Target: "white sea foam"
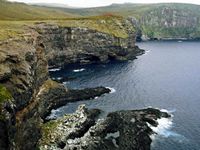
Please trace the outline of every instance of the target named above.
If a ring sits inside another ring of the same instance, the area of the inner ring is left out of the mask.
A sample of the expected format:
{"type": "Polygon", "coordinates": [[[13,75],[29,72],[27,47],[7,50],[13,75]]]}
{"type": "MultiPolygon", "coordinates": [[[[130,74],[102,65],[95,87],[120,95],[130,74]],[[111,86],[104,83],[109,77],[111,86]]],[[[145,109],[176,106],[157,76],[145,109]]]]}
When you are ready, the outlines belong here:
{"type": "Polygon", "coordinates": [[[115,93],[117,91],[115,89],[110,87],[105,87],[111,90],[110,94],[111,93],[115,93]]]}
{"type": "Polygon", "coordinates": [[[57,118],[57,113],[60,112],[60,109],[53,109],[52,108],[51,113],[47,118],[48,119],[53,119],[57,118]]]}
{"type": "Polygon", "coordinates": [[[85,68],[80,68],[82,69],[74,69],[73,72],[81,72],[85,70],[85,68]]]}
{"type": "MultiPolygon", "coordinates": [[[[156,133],[161,136],[165,137],[169,137],[171,133],[170,129],[171,129],[173,124],[172,122],[172,118],[162,118],[157,120],[158,124],[158,125],[157,127],[151,126],[149,123],[150,128],[156,133]]],[[[153,136],[155,136],[154,134],[153,136]]]]}
{"type": "Polygon", "coordinates": [[[151,50],[146,50],[145,53],[149,53],[150,51],[151,50]]]}
{"type": "Polygon", "coordinates": [[[177,110],[171,110],[161,109],[162,112],[166,112],[170,114],[172,117],[170,118],[163,118],[157,119],[158,125],[159,126],[155,127],[147,123],[148,125],[156,134],[151,135],[151,139],[154,140],[158,137],[168,138],[172,138],[172,139],[177,141],[180,142],[186,141],[186,139],[183,135],[179,134],[174,131],[171,130],[173,126],[173,118],[172,112],[174,112],[177,110]]]}
{"type": "Polygon", "coordinates": [[[162,109],[159,111],[168,113],[170,112],[166,109],[162,109]]]}
{"type": "Polygon", "coordinates": [[[147,55],[150,51],[151,50],[146,50],[144,54],[142,55],[147,55]]]}
{"type": "Polygon", "coordinates": [[[172,113],[173,113],[177,110],[175,109],[169,110],[165,109],[161,109],[160,111],[168,113],[172,115],[173,117],[172,113]]]}
{"type": "Polygon", "coordinates": [[[111,137],[118,138],[120,136],[120,132],[118,130],[117,132],[111,133],[107,133],[106,137],[105,138],[105,139],[109,139],[111,137]]]}
{"type": "Polygon", "coordinates": [[[48,72],[52,72],[59,71],[62,69],[60,68],[53,68],[48,70],[50,71],[48,72]]]}

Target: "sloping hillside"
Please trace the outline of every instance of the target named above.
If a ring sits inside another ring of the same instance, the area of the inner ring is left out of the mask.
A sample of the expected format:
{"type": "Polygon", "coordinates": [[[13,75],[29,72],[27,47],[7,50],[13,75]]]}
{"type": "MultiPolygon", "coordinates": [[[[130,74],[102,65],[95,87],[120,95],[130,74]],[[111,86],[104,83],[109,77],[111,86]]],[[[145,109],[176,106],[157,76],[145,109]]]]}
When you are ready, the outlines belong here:
{"type": "Polygon", "coordinates": [[[140,18],[144,15],[148,13],[153,10],[157,11],[162,8],[165,7],[171,8],[173,9],[189,11],[194,14],[198,16],[200,16],[200,6],[198,5],[191,4],[177,3],[167,3],[149,4],[139,4],[129,3],[125,3],[123,4],[113,4],[108,6],[91,8],[55,8],[69,13],[70,13],[83,16],[94,16],[103,14],[108,13],[119,14],[126,17],[129,16],[133,16],[139,19],[140,18]]]}
{"type": "Polygon", "coordinates": [[[70,17],[75,16],[69,13],[63,12],[62,11],[51,8],[48,8],[36,6],[31,6],[23,3],[9,2],[4,0],[0,0],[0,20],[29,20],[46,19],[56,19],[70,17]]]}
{"type": "Polygon", "coordinates": [[[150,9],[152,9],[156,6],[155,5],[147,4],[149,5],[142,4],[138,4],[126,3],[124,4],[113,4],[109,6],[102,7],[88,8],[56,8],[58,9],[67,12],[79,15],[86,16],[100,15],[102,14],[109,13],[121,15],[126,17],[127,16],[132,15],[140,17],[143,13],[150,9]]]}

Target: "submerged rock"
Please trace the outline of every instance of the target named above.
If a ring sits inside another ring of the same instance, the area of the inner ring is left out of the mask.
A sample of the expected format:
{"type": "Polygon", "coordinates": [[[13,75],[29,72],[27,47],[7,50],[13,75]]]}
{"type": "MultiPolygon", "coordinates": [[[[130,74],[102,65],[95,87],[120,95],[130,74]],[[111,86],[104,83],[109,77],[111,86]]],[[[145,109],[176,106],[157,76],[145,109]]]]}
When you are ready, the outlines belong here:
{"type": "Polygon", "coordinates": [[[109,113],[106,118],[102,119],[98,119],[99,113],[100,115],[100,110],[95,109],[89,110],[82,104],[75,113],[67,115],[60,119],[51,121],[43,125],[42,137],[39,143],[39,149],[58,150],[62,149],[69,150],[84,150],[122,150],[149,150],[152,141],[150,137],[151,134],[154,134],[152,130],[148,125],[157,126],[158,124],[157,119],[164,117],[167,118],[171,116],[165,112],[161,112],[160,110],[151,108],[139,110],[126,110],[109,113]]]}

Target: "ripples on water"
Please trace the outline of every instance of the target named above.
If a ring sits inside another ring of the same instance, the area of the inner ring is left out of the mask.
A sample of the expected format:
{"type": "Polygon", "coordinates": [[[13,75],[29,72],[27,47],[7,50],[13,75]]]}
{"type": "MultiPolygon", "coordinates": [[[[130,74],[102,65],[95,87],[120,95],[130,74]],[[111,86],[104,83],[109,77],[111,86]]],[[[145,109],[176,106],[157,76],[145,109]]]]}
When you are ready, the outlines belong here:
{"type": "Polygon", "coordinates": [[[172,110],[173,118],[173,124],[171,120],[159,120],[161,126],[154,130],[160,131],[158,135],[154,137],[154,141],[152,145],[152,150],[200,150],[200,145],[199,141],[200,137],[200,90],[200,42],[182,42],[172,41],[170,42],[149,42],[137,43],[140,47],[147,50],[146,54],[138,57],[138,59],[124,63],[117,63],[98,65],[80,66],[76,66],[55,72],[51,72],[51,75],[56,78],[67,76],[68,77],[76,77],[76,80],[65,82],[65,85],[72,88],[80,88],[102,86],[109,87],[115,90],[115,92],[97,98],[91,101],[84,101],[75,103],[71,103],[53,112],[57,116],[61,116],[66,113],[71,113],[76,109],[79,104],[85,103],[90,108],[101,108],[105,113],[117,110],[128,109],[135,109],[148,107],[150,106],[158,108],[163,108],[168,110],[172,110]]]}

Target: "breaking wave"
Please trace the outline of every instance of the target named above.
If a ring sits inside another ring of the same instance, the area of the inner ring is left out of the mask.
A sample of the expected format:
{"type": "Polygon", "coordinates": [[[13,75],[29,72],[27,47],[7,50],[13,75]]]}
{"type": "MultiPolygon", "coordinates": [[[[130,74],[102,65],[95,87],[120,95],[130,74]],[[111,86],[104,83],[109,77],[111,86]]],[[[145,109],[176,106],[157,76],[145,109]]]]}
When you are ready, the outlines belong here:
{"type": "Polygon", "coordinates": [[[80,68],[82,69],[74,69],[73,72],[81,72],[85,70],[85,68],[80,68]]]}
{"type": "Polygon", "coordinates": [[[176,111],[175,109],[169,111],[165,109],[161,109],[162,112],[166,112],[170,114],[171,114],[172,118],[163,118],[157,119],[158,125],[159,126],[155,127],[149,124],[148,125],[156,134],[151,135],[151,139],[153,140],[159,137],[168,138],[173,138],[171,139],[175,140],[179,142],[182,142],[186,140],[187,140],[184,136],[172,130],[173,124],[173,115],[172,113],[176,111]]]}
{"type": "Polygon", "coordinates": [[[53,68],[48,70],[50,71],[48,72],[52,72],[59,71],[62,69],[60,68],[53,68]]]}
{"type": "Polygon", "coordinates": [[[111,90],[110,94],[111,93],[115,93],[117,91],[115,89],[110,87],[105,87],[111,90]]]}

